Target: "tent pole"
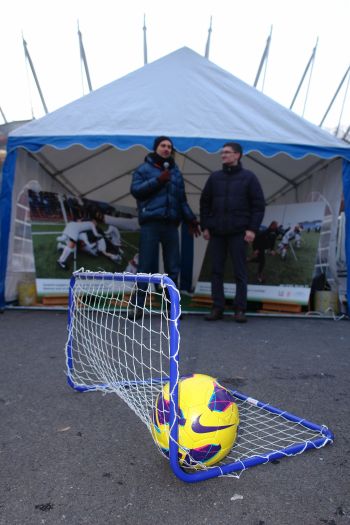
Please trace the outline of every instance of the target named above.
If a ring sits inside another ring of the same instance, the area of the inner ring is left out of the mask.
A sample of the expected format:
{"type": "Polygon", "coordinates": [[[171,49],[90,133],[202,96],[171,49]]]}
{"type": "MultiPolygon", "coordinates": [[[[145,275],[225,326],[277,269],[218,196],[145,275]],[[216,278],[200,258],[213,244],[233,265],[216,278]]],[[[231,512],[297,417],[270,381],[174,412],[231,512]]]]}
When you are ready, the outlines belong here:
{"type": "Polygon", "coordinates": [[[250,159],[252,161],[266,169],[272,173],[276,175],[281,178],[287,182],[287,184],[293,185],[293,181],[286,176],[274,169],[266,165],[266,164],[259,160],[253,157],[249,154],[245,156],[250,159]]]}
{"type": "MultiPolygon", "coordinates": [[[[56,173],[52,173],[48,170],[46,165],[42,162],[47,162],[44,156],[44,161],[40,159],[40,155],[35,155],[31,152],[28,151],[28,156],[36,161],[42,170],[43,169],[47,174],[49,174],[47,175],[60,184],[60,186],[68,192],[78,195],[79,193],[77,189],[60,173],[62,172],[56,173]],[[64,182],[60,181],[62,180],[57,180],[57,175],[61,175],[64,180],[64,182]]],[[[43,156],[44,155],[41,155],[42,158],[43,156]]]]}
{"type": "MultiPolygon", "coordinates": [[[[313,175],[317,169],[318,171],[322,168],[320,167],[325,168],[331,164],[334,160],[333,158],[328,161],[324,159],[320,159],[307,169],[303,172],[298,175],[294,181],[293,190],[297,190],[298,186],[313,175]]],[[[273,194],[266,200],[267,204],[270,204],[278,198],[283,196],[291,190],[291,187],[287,184],[281,188],[273,194]]]]}

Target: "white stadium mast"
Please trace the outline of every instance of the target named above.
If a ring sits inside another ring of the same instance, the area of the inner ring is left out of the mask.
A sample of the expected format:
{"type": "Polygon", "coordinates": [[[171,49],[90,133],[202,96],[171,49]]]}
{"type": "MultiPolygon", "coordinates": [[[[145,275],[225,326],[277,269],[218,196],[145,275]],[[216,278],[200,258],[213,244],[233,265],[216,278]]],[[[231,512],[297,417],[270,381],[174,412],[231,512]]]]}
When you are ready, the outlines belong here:
{"type": "Polygon", "coordinates": [[[147,65],[148,61],[147,52],[147,38],[146,31],[147,33],[146,22],[146,16],[144,13],[144,17],[143,34],[143,41],[144,59],[144,65],[147,65]]]}
{"type": "Polygon", "coordinates": [[[340,83],[329,105],[319,125],[320,128],[323,124],[334,102],[338,94],[350,71],[350,66],[349,66],[340,83]]]}
{"type": "Polygon", "coordinates": [[[313,67],[317,48],[318,44],[318,39],[317,37],[316,44],[313,50],[310,58],[305,69],[297,89],[290,106],[289,109],[292,109],[303,83],[307,73],[310,68],[311,68],[310,72],[308,85],[305,100],[303,111],[302,115],[304,116],[305,109],[308,96],[313,67]]]}
{"type": "Polygon", "coordinates": [[[261,59],[256,77],[254,83],[254,87],[258,87],[257,86],[263,66],[265,65],[263,83],[261,92],[262,91],[263,92],[265,80],[267,66],[269,54],[269,50],[271,41],[272,33],[273,26],[271,26],[270,33],[269,37],[267,39],[265,48],[261,59]]]}
{"type": "Polygon", "coordinates": [[[4,123],[7,123],[8,122],[2,109],[0,105],[0,113],[4,121],[4,123]]]}
{"type": "Polygon", "coordinates": [[[80,55],[81,63],[83,64],[85,72],[87,82],[89,90],[89,92],[93,91],[91,81],[89,70],[88,66],[85,52],[83,43],[82,34],[79,27],[79,20],[78,23],[78,33],[79,43],[80,55]]]}
{"type": "Polygon", "coordinates": [[[206,46],[205,51],[205,58],[209,59],[210,44],[212,29],[212,15],[210,18],[210,25],[208,30],[208,34],[206,46]]]}
{"type": "Polygon", "coordinates": [[[22,38],[26,60],[27,60],[30,66],[33,77],[40,97],[45,113],[46,114],[48,114],[48,111],[43,95],[34,66],[28,50],[27,44],[22,33],[22,38]]]}

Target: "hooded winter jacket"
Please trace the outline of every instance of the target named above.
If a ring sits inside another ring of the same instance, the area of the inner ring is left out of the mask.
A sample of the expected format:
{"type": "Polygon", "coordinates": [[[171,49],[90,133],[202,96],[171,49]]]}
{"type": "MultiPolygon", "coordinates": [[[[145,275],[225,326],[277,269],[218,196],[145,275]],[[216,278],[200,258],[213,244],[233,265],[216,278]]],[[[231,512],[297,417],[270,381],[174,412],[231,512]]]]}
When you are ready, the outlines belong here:
{"type": "Polygon", "coordinates": [[[170,174],[170,180],[164,183],[159,181],[159,177],[164,169],[161,165],[155,164],[154,155],[151,154],[146,156],[144,163],[134,172],[130,191],[137,201],[139,220],[140,224],[155,220],[166,221],[177,225],[181,222],[191,222],[196,218],[187,202],[183,178],[176,164],[172,161],[169,168],[170,174]]]}
{"type": "Polygon", "coordinates": [[[240,162],[237,166],[229,167],[224,165],[223,169],[215,172],[210,175],[203,190],[200,201],[200,206],[201,226],[202,230],[208,229],[212,235],[227,235],[242,232],[246,230],[257,232],[263,219],[265,208],[265,202],[263,192],[259,182],[254,173],[243,168],[240,162]]]}

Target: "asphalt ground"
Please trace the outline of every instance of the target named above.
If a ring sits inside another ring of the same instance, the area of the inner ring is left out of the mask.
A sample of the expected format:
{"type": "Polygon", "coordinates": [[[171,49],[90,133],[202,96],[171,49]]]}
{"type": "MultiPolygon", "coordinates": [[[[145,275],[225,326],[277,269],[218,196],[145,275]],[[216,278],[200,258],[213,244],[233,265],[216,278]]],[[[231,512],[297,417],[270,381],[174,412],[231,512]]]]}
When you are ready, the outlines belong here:
{"type": "Polygon", "coordinates": [[[218,478],[194,484],[185,483],[174,476],[167,461],[157,451],[145,426],[121,399],[113,394],[75,392],[66,384],[64,346],[66,339],[66,312],[7,310],[0,316],[0,525],[54,525],[64,523],[71,525],[207,524],[234,525],[344,525],[350,523],[350,455],[349,414],[350,320],[251,317],[246,325],[238,325],[227,319],[213,323],[205,322],[201,316],[186,315],[181,323],[181,360],[183,373],[203,372],[230,383],[234,389],[313,422],[326,425],[336,434],[334,443],[323,448],[249,469],[239,478],[218,478]]]}

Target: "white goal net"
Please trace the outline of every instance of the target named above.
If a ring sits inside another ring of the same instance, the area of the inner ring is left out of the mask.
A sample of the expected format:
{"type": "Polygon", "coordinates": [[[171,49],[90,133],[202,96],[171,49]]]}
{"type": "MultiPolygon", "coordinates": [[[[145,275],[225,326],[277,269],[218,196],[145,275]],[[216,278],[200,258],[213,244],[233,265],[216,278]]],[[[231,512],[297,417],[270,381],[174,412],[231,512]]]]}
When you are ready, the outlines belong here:
{"type": "MultiPolygon", "coordinates": [[[[140,418],[146,425],[150,425],[150,420],[156,397],[162,389],[164,382],[169,381],[170,358],[169,354],[170,338],[169,318],[170,314],[170,302],[161,276],[152,276],[159,277],[159,286],[149,281],[146,286],[143,306],[135,306],[135,297],[138,291],[138,281],[127,281],[128,274],[123,274],[123,280],[115,280],[108,274],[101,273],[77,272],[71,292],[69,311],[69,333],[67,349],[68,378],[77,390],[98,390],[117,393],[140,418]]],[[[133,274],[129,274],[130,279],[134,278],[133,274]]]]}
{"type": "MultiPolygon", "coordinates": [[[[240,422],[236,441],[230,453],[218,464],[197,469],[199,463],[192,458],[188,465],[177,461],[179,446],[176,440],[178,419],[175,415],[179,413],[177,389],[180,377],[179,353],[180,341],[179,329],[180,307],[180,298],[178,290],[166,275],[116,274],[78,271],[71,279],[70,294],[68,340],[66,346],[66,355],[68,382],[74,388],[81,391],[95,390],[117,393],[147,426],[153,437],[154,413],[158,397],[166,384],[170,383],[170,406],[174,404],[173,414],[170,418],[171,443],[169,452],[171,465],[176,475],[185,481],[197,481],[220,475],[229,475],[237,477],[248,467],[282,457],[298,454],[309,448],[319,448],[332,441],[332,434],[325,426],[319,426],[265,404],[238,392],[229,390],[239,410],[240,422]]],[[[169,407],[164,410],[169,418],[169,407]]],[[[159,450],[164,451],[155,440],[159,450]]]]}

